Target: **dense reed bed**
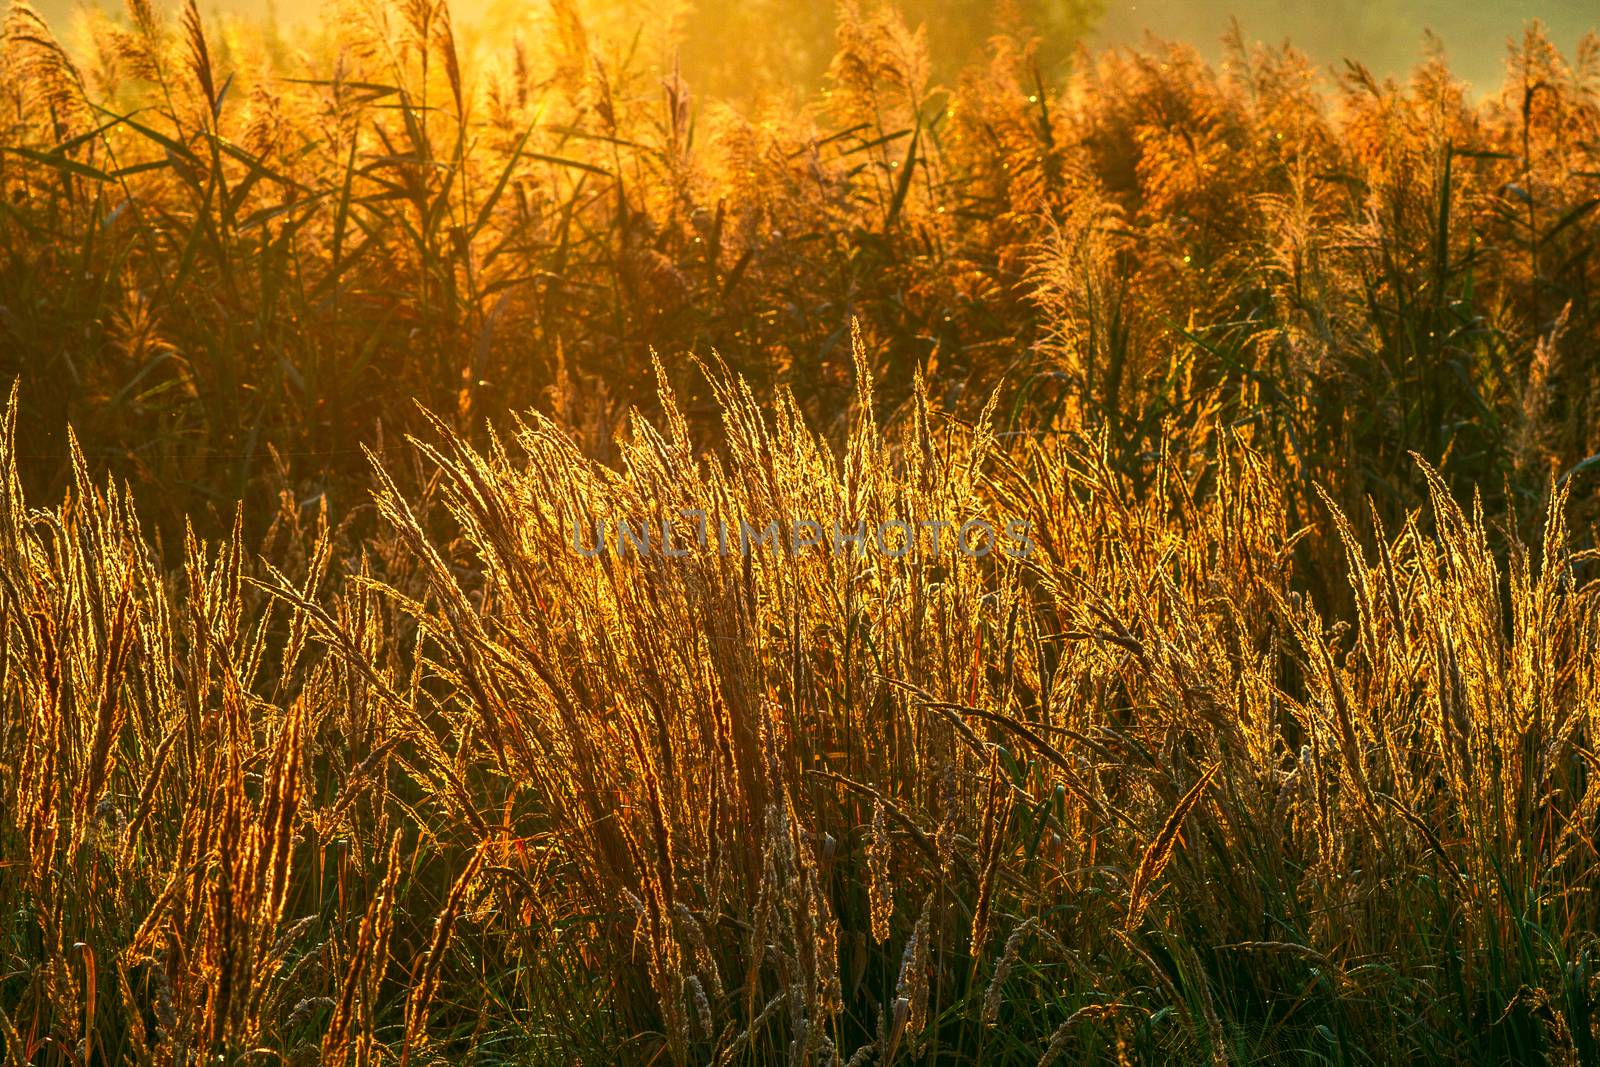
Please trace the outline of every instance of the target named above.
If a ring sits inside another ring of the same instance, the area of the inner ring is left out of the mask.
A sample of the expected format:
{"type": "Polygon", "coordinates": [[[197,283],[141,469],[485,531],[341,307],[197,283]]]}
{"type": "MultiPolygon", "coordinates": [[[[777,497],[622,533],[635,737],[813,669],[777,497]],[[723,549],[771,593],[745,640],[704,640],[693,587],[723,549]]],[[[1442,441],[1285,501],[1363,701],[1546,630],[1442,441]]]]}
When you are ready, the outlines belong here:
{"type": "Polygon", "coordinates": [[[26,5],[13,6],[0,59],[0,358],[17,379],[0,438],[0,1034],[6,1063],[1221,1063],[1600,1063],[1597,507],[1600,46],[1565,60],[1532,29],[1510,50],[1506,86],[1475,102],[1434,55],[1407,85],[1379,84],[1354,63],[1333,82],[1292,52],[1238,48],[1220,70],[1178,46],[1079,58],[1066,86],[1044,84],[1018,31],[951,86],[934,85],[920,40],[891,11],[846,8],[825,96],[701,103],[671,66],[671,19],[631,50],[584,9],[556,2],[498,52],[429,1],[357,4],[296,48],[256,26],[209,27],[192,3],[174,27],[140,1],[68,51],[26,5]],[[828,543],[842,530],[903,525],[914,545],[828,543]],[[963,551],[959,530],[985,522],[994,551],[963,551]],[[1031,552],[1001,551],[1008,523],[1025,523],[1031,552]],[[617,540],[618,522],[656,538],[647,554],[617,540]],[[744,552],[737,533],[774,524],[776,538],[744,552]]]}
{"type": "Polygon", "coordinates": [[[683,356],[716,353],[767,402],[787,385],[830,437],[851,390],[850,321],[859,319],[889,410],[901,407],[920,368],[938,405],[970,420],[999,385],[1005,431],[1105,428],[1124,468],[1159,451],[1165,423],[1238,426],[1300,481],[1321,480],[1350,508],[1375,495],[1393,523],[1426,492],[1409,453],[1425,455],[1457,491],[1518,492],[1532,513],[1548,477],[1599,451],[1595,312],[1600,50],[1592,38],[1567,60],[1532,29],[1509,50],[1506,83],[1473,101],[1436,54],[1405,84],[1379,84],[1356,63],[1334,80],[1294,53],[1235,44],[1230,62],[1212,70],[1181,44],[1081,58],[1065,86],[1044,85],[1021,31],[993,39],[990,61],[935,84],[920,38],[888,11],[845,8],[827,93],[801,105],[771,94],[736,105],[699,99],[674,67],[671,18],[642,36],[561,0],[488,39],[453,27],[445,4],[346,1],[320,32],[288,42],[246,22],[208,27],[196,6],[170,21],[139,0],[119,24],[84,16],[69,51],[25,4],[12,6],[1,63],[0,359],[27,387],[21,458],[27,483],[58,493],[70,474],[64,426],[70,420],[91,463],[133,480],[172,537],[191,515],[221,534],[240,496],[269,512],[280,465],[301,497],[332,491],[343,513],[366,492],[361,448],[416,428],[415,399],[478,440],[483,419],[536,407],[574,429],[589,452],[604,456],[629,407],[655,402],[646,366],[657,351],[703,444],[716,434],[715,405],[683,356]]]}

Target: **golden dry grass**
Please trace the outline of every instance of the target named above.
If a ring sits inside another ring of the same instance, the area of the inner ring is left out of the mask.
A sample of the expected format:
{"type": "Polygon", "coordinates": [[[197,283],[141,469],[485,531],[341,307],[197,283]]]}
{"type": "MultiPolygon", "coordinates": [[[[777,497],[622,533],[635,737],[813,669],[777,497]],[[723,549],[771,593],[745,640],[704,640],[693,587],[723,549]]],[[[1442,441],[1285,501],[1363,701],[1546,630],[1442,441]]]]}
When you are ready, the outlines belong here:
{"type": "Polygon", "coordinates": [[[890,13],[846,11],[826,98],[742,115],[626,65],[575,4],[552,4],[537,48],[469,49],[442,4],[369,2],[294,55],[244,26],[210,29],[192,3],[174,26],[140,2],[74,55],[23,5],[13,9],[0,62],[0,337],[18,380],[0,440],[0,1031],[7,1063],[485,1063],[1596,1062],[1600,668],[1595,533],[1599,48],[1566,61],[1532,31],[1512,53],[1506,89],[1474,104],[1433,59],[1405,86],[1377,84],[1356,65],[1331,89],[1294,53],[1242,50],[1219,72],[1178,46],[1080,59],[1064,88],[1031,77],[1026,41],[1006,37],[951,90],[933,85],[919,39],[890,13]],[[1031,555],[698,549],[678,558],[574,551],[573,522],[670,520],[687,545],[690,512],[721,524],[1027,521],[1031,555]]]}

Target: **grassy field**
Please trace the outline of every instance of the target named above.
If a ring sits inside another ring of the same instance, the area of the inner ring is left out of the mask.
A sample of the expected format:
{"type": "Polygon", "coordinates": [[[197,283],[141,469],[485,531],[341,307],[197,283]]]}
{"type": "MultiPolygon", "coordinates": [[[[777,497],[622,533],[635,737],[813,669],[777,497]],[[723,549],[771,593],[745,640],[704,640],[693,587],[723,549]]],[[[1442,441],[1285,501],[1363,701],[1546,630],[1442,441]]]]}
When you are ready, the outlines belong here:
{"type": "Polygon", "coordinates": [[[946,75],[894,12],[845,5],[824,93],[760,84],[759,48],[724,58],[756,88],[736,103],[702,98],[677,71],[671,26],[635,33],[626,9],[555,0],[503,37],[454,26],[443,0],[350,0],[297,39],[130,0],[125,18],[89,17],[70,46],[18,1],[0,47],[0,372],[16,382],[0,430],[0,1027],[5,1064],[539,1064],[1600,1063],[1600,210],[1600,37],[1563,57],[1532,27],[1510,49],[1503,86],[1474,96],[1435,58],[1400,84],[1241,43],[1215,68],[1182,44],[1075,57],[1066,79],[1045,77],[1025,28],[997,29],[984,61],[946,75]],[[797,521],[909,533],[912,547],[800,544],[797,521]],[[587,550],[619,522],[674,536],[682,554],[587,550]],[[724,550],[715,531],[776,524],[773,544],[724,550]],[[1025,524],[1031,552],[1000,551],[1007,524],[1025,524]],[[970,553],[956,532],[983,522],[994,539],[970,553]]]}

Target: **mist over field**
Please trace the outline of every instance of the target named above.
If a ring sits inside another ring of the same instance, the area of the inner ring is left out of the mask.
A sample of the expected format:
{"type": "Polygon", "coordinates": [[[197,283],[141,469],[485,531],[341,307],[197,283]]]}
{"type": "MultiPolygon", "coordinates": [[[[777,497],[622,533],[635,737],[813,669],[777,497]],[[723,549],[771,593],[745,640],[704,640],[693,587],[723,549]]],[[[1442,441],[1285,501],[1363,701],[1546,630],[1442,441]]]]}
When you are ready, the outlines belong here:
{"type": "MultiPolygon", "coordinates": [[[[1222,41],[1236,19],[1247,43],[1293,44],[1325,68],[1341,69],[1344,58],[1357,58],[1379,77],[1405,75],[1425,54],[1425,36],[1431,33],[1442,43],[1454,73],[1480,92],[1494,90],[1504,71],[1508,43],[1529,21],[1541,20],[1551,40],[1565,50],[1573,49],[1582,33],[1596,24],[1596,5],[1589,0],[1531,0],[1513,5],[1490,0],[1396,0],[1380,3],[1363,0],[1241,0],[1237,3],[1167,0],[1047,1],[1037,8],[1072,11],[1070,19],[1033,18],[1037,28],[1059,40],[1080,34],[1088,46],[1139,45],[1147,35],[1192,44],[1209,60],[1223,55],[1222,41]]],[[[827,55],[815,42],[829,39],[833,22],[832,4],[818,0],[720,0],[699,4],[653,4],[630,1],[616,4],[620,24],[630,20],[647,34],[665,9],[682,19],[690,63],[684,74],[693,82],[698,73],[692,57],[740,55],[750,47],[744,35],[756,27],[784,36],[777,49],[794,49],[798,40],[816,58],[805,72],[814,83],[827,55]]],[[[295,26],[315,25],[331,18],[335,0],[208,0],[201,11],[253,19],[274,18],[291,42],[295,26]]],[[[966,26],[981,26],[1005,8],[988,0],[914,0],[905,7],[913,21],[926,21],[936,37],[939,25],[958,24],[956,50],[984,39],[985,32],[963,32],[966,26]]],[[[457,6],[454,14],[461,25],[514,25],[547,6],[538,0],[470,0],[457,6]]],[[[54,23],[65,24],[78,4],[71,0],[44,0],[36,6],[54,23]]],[[[120,11],[118,3],[96,0],[107,10],[120,11]]]]}
{"type": "Polygon", "coordinates": [[[1588,0],[1538,0],[1509,4],[1499,0],[1283,0],[1240,0],[1236,3],[1161,0],[1133,2],[1110,0],[1092,40],[1112,44],[1137,43],[1146,31],[1162,38],[1193,43],[1210,59],[1222,54],[1218,43],[1236,18],[1246,40],[1276,45],[1287,41],[1325,66],[1340,67],[1346,57],[1359,60],[1378,76],[1402,76],[1424,56],[1424,35],[1431,31],[1442,42],[1453,72],[1481,92],[1495,89],[1505,69],[1508,39],[1517,35],[1526,21],[1542,20],[1553,42],[1570,51],[1583,33],[1597,23],[1596,5],[1588,0]]]}

